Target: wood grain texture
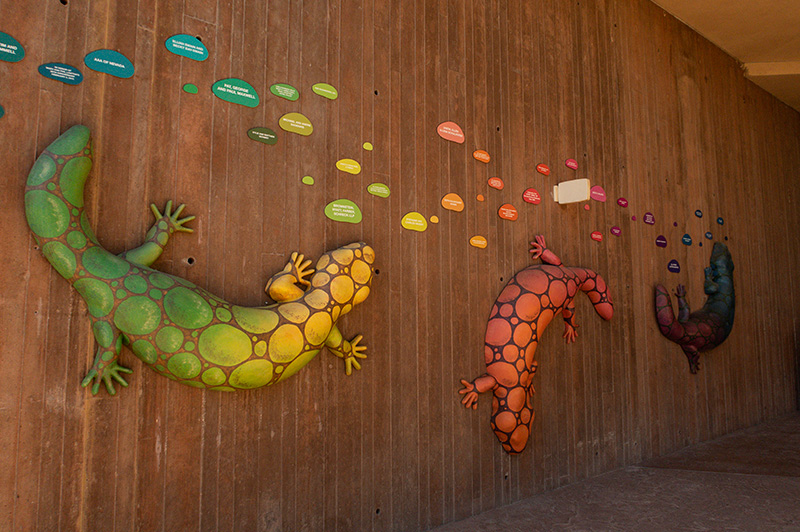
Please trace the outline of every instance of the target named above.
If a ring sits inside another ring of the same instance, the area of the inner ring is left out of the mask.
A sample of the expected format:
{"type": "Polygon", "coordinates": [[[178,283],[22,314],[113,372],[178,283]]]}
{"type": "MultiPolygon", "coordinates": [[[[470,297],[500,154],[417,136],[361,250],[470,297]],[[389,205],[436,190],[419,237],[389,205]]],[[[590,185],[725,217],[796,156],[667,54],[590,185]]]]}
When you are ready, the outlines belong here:
{"type": "Polygon", "coordinates": [[[0,27],[25,45],[22,63],[0,62],[0,102],[7,113],[0,121],[2,253],[0,432],[0,518],[7,530],[168,531],[423,530],[779,416],[797,407],[800,287],[791,272],[800,259],[797,171],[800,166],[800,116],[745,79],[736,62],[648,1],[330,0],[42,1],[0,2],[0,27]],[[134,369],[128,389],[94,398],[78,386],[95,353],[84,303],[42,258],[24,222],[22,185],[35,158],[61,131],[79,122],[93,129],[96,165],[87,187],[87,209],[102,243],[115,253],[138,245],[150,223],[149,202],[184,201],[196,232],[174,237],[157,266],[243,305],[262,305],[264,284],[295,249],[315,259],[322,251],[363,238],[376,249],[379,272],[370,298],[340,324],[347,337],[363,332],[369,356],[355,375],[346,378],[339,360],[325,352],[294,377],[271,388],[228,395],[191,389],[155,375],[125,350],[122,362],[134,369]],[[489,427],[490,397],[481,398],[477,413],[460,407],[459,380],[483,372],[483,334],[490,307],[510,276],[530,263],[527,242],[540,232],[566,264],[592,267],[607,279],[617,308],[612,322],[601,322],[586,299],[577,299],[578,343],[565,347],[557,322],[538,345],[534,425],[528,449],[517,458],[505,455],[489,427]],[[693,377],[679,348],[660,336],[653,313],[653,285],[685,283],[693,306],[702,304],[702,273],[711,250],[703,232],[727,239],[735,261],[738,317],[729,341],[701,359],[701,372],[693,377]],[[553,183],[583,176],[606,189],[608,202],[560,206],[549,199],[553,183]],[[98,48],[114,48],[133,60],[137,74],[127,81],[87,70],[82,57],[98,48]],[[209,91],[215,80],[238,76],[256,87],[263,103],[254,110],[221,101],[209,91]],[[207,62],[196,62],[168,53],[163,41],[178,32],[198,36],[211,51],[207,62]],[[356,201],[365,217],[359,226],[334,222],[322,215],[325,204],[340,197],[356,201]],[[36,70],[47,61],[79,66],[86,79],[75,88],[43,78],[36,70]],[[282,132],[277,119],[294,110],[308,115],[316,130],[309,138],[282,132]],[[441,219],[422,234],[401,229],[399,219],[410,210],[441,219]],[[443,121],[456,121],[467,134],[464,145],[442,140],[435,131],[443,121]],[[245,132],[260,125],[280,133],[274,147],[250,141],[245,132]],[[296,103],[269,94],[273,83],[290,83],[302,92],[296,103]],[[459,193],[467,207],[462,213],[443,210],[439,201],[447,192],[459,193]],[[340,95],[334,102],[311,93],[314,82],[334,84],[340,95]],[[364,169],[355,176],[335,170],[338,159],[356,158],[364,169]],[[497,208],[511,202],[521,213],[516,223],[499,219],[497,208]],[[390,198],[370,196],[365,187],[378,181],[391,187],[390,198]],[[537,206],[522,202],[521,192],[532,185],[544,196],[537,206]],[[490,241],[483,251],[467,244],[478,233],[490,241]],[[471,157],[476,148],[491,153],[488,165],[471,157]],[[487,187],[495,175],[506,182],[502,192],[487,187]],[[666,271],[672,257],[682,264],[679,276],[666,271]],[[552,167],[549,178],[534,171],[539,162],[552,167]],[[656,226],[641,223],[645,211],[655,214],[656,226]],[[195,96],[180,90],[188,82],[201,88],[195,96]],[[690,248],[679,243],[685,231],[696,241],[690,248]],[[668,237],[667,249],[654,246],[658,234],[668,237]],[[577,172],[563,166],[567,157],[579,161],[577,172]],[[595,229],[605,234],[602,244],[588,238],[595,229]],[[621,195],[630,201],[627,210],[615,205],[621,195]],[[314,187],[300,184],[304,175],[314,176],[314,187]]]}

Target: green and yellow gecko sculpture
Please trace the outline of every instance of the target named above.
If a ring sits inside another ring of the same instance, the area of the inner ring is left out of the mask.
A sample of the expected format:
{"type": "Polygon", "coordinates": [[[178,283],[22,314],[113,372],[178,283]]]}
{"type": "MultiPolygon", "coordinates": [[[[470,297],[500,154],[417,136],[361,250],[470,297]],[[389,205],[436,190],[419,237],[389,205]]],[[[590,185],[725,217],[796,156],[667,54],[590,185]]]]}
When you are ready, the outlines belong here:
{"type": "Polygon", "coordinates": [[[151,204],[156,220],[142,246],[116,256],[99,245],[84,212],[84,185],[93,164],[90,130],[83,126],[73,126],[52,143],[36,161],[28,177],[25,196],[26,219],[45,257],[86,301],[98,347],[93,364],[81,385],[92,385],[92,393],[96,395],[102,382],[113,396],[115,383],[128,386],[121,374],[132,372],[117,362],[122,343],[128,346],[142,361],[162,375],[186,385],[225,391],[256,388],[286,379],[306,365],[324,346],[344,361],[347,375],[360,367],[358,360],[366,357],[360,335],[346,342],[336,325],[337,320],[368,297],[373,275],[374,249],[360,241],[323,254],[313,270],[301,254],[293,253],[285,268],[271,278],[265,289],[277,304],[253,308],[234,305],[181,278],[154,270],[149,267],[160,255],[172,232],[192,232],[183,225],[195,217],[180,218],[183,204],[173,211],[169,201],[163,213],[151,204]]]}

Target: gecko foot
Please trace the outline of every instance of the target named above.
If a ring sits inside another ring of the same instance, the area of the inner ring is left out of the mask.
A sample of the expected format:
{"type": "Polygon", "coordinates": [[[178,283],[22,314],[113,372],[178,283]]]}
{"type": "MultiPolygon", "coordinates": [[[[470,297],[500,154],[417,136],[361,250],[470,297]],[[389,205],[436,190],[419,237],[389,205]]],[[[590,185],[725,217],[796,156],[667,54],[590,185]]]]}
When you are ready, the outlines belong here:
{"type": "Polygon", "coordinates": [[[345,371],[348,376],[352,374],[353,368],[360,370],[361,366],[357,359],[365,359],[368,355],[361,353],[367,349],[367,347],[363,345],[359,345],[359,342],[363,339],[363,335],[358,335],[351,340],[343,342],[340,348],[330,348],[331,351],[338,357],[343,359],[345,363],[345,371]]]}
{"type": "Polygon", "coordinates": [[[113,381],[115,381],[124,387],[128,386],[126,380],[122,377],[121,373],[132,373],[131,369],[119,365],[115,359],[109,363],[101,366],[96,362],[82,381],[81,386],[86,387],[92,382],[91,393],[95,396],[99,391],[101,382],[104,383],[109,394],[113,396],[116,392],[113,381]]]}

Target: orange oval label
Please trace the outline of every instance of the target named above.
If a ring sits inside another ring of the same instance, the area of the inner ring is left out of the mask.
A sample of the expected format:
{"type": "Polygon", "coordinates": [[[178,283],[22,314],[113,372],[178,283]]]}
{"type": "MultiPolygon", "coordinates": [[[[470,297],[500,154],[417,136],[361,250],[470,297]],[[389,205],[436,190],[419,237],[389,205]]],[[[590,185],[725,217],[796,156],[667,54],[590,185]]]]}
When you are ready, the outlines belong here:
{"type": "Polygon", "coordinates": [[[437,131],[441,137],[447,140],[459,143],[463,143],[465,139],[463,131],[455,122],[443,122],[438,126],[437,131]]]}
{"type": "Polygon", "coordinates": [[[479,235],[475,235],[470,240],[470,245],[477,248],[482,248],[480,249],[486,248],[488,243],[485,237],[479,235]]]}
{"type": "Polygon", "coordinates": [[[482,194],[478,194],[476,197],[476,200],[480,202],[484,202],[485,200],[484,196],[482,194]]]}
{"type": "Polygon", "coordinates": [[[536,166],[536,170],[540,173],[544,175],[550,175],[550,169],[547,165],[543,164],[539,164],[536,166]]]}
{"type": "Polygon", "coordinates": [[[504,183],[501,178],[495,177],[493,177],[488,180],[488,184],[489,186],[498,190],[502,190],[504,187],[504,183]]]}
{"type": "Polygon", "coordinates": [[[490,155],[486,151],[482,150],[477,150],[473,152],[473,157],[477,160],[485,163],[489,163],[491,159],[490,155]]]}
{"type": "Polygon", "coordinates": [[[603,240],[603,236],[601,232],[595,231],[596,232],[592,232],[591,235],[590,235],[593,240],[600,242],[603,240]]]}
{"type": "Polygon", "coordinates": [[[464,201],[458,194],[454,193],[449,193],[442,198],[441,203],[444,208],[452,211],[459,212],[463,211],[464,207],[464,201]]]}
{"type": "Polygon", "coordinates": [[[528,189],[524,191],[522,196],[524,201],[535,205],[541,203],[541,197],[539,193],[536,189],[532,188],[528,188],[528,189]]]}
{"type": "Polygon", "coordinates": [[[508,220],[513,221],[517,220],[518,216],[518,211],[513,205],[509,204],[504,204],[498,209],[498,214],[500,218],[508,220]]]}

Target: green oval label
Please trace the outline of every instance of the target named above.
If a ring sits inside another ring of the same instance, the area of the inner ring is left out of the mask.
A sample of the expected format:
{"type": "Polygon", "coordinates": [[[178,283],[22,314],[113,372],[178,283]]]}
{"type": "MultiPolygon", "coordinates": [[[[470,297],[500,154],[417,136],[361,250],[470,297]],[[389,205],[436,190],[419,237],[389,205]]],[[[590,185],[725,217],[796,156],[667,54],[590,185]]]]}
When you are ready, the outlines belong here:
{"type": "Polygon", "coordinates": [[[389,197],[390,193],[390,189],[387,185],[380,183],[374,183],[367,186],[367,191],[371,194],[380,197],[385,198],[389,197]]]}
{"type": "Polygon", "coordinates": [[[77,85],[81,83],[83,79],[82,73],[76,68],[66,64],[58,63],[49,63],[38,66],[38,72],[44,77],[71,85],[77,85]]]}
{"type": "Polygon", "coordinates": [[[282,98],[286,99],[290,101],[296,101],[299,97],[299,91],[294,87],[290,85],[282,83],[275,83],[270,88],[270,92],[275,95],[282,98]]]}
{"type": "Polygon", "coordinates": [[[338,92],[336,88],[331,85],[324,83],[318,83],[312,86],[312,91],[316,94],[332,100],[338,99],[338,92]]]}
{"type": "Polygon", "coordinates": [[[307,175],[302,178],[302,183],[310,186],[314,185],[315,181],[313,177],[307,175]]]}
{"type": "Polygon", "coordinates": [[[13,63],[21,61],[24,57],[25,53],[24,47],[12,36],[4,32],[0,32],[0,60],[13,63]]]}
{"type": "Polygon", "coordinates": [[[126,79],[134,76],[134,66],[130,60],[122,54],[114,50],[106,49],[102,49],[91,52],[85,56],[84,62],[88,68],[117,77],[126,79]]]}
{"type": "Polygon", "coordinates": [[[219,98],[225,101],[253,108],[257,107],[259,103],[259,97],[255,88],[245,81],[237,78],[228,78],[215,82],[212,87],[212,92],[219,98]]]}
{"type": "Polygon", "coordinates": [[[257,127],[250,129],[247,133],[248,137],[253,140],[269,145],[273,145],[277,143],[278,139],[276,133],[270,129],[263,127],[257,127]]]}
{"type": "Polygon", "coordinates": [[[330,219],[336,221],[356,224],[361,222],[362,218],[362,214],[358,206],[353,202],[346,199],[340,199],[338,200],[334,200],[325,207],[325,215],[330,219]]]}
{"type": "Polygon", "coordinates": [[[309,136],[313,131],[313,127],[309,119],[300,113],[294,112],[285,115],[280,118],[279,123],[280,127],[286,131],[291,132],[305,136],[309,136]]]}
{"type": "Polygon", "coordinates": [[[197,86],[193,84],[189,83],[188,83],[183,86],[183,90],[186,92],[190,94],[197,94],[199,91],[197,86]]]}
{"type": "Polygon", "coordinates": [[[208,50],[200,40],[193,36],[185,34],[178,34],[167,39],[164,46],[171,52],[177,55],[198,61],[203,61],[207,58],[209,54],[208,50]]]}

